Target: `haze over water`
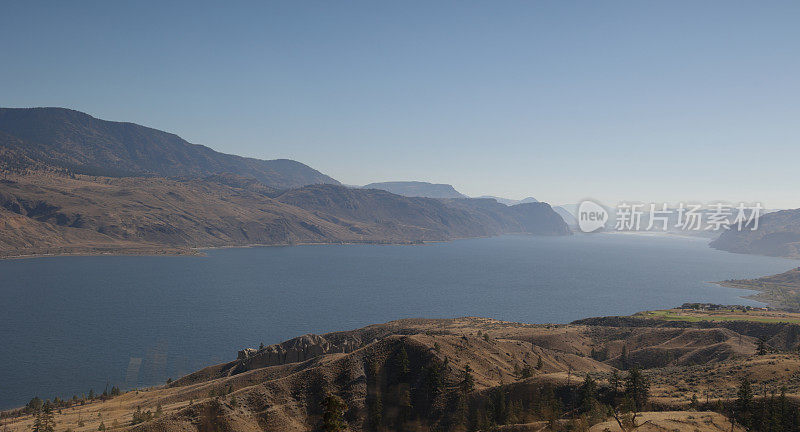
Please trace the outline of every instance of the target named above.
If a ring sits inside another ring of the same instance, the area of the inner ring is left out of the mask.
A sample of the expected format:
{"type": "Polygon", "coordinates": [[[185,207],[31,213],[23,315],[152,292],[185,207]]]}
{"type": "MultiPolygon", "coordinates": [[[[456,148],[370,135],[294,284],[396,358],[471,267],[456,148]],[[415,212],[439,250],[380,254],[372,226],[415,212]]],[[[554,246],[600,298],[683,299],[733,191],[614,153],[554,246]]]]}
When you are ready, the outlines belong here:
{"type": "Polygon", "coordinates": [[[306,333],[345,330],[401,318],[477,316],[533,323],[565,323],[583,317],[628,314],[647,309],[674,307],[685,302],[758,304],[741,298],[745,292],[712,285],[705,282],[780,273],[798,265],[795,260],[732,254],[709,249],[704,239],[626,235],[577,235],[569,237],[540,237],[512,236],[413,246],[360,245],[279,247],[210,250],[207,257],[64,257],[0,261],[0,342],[0,408],[22,405],[35,395],[45,398],[102,391],[106,384],[128,388],[157,384],[214,363],[233,360],[240,348],[275,343],[306,333]]]}

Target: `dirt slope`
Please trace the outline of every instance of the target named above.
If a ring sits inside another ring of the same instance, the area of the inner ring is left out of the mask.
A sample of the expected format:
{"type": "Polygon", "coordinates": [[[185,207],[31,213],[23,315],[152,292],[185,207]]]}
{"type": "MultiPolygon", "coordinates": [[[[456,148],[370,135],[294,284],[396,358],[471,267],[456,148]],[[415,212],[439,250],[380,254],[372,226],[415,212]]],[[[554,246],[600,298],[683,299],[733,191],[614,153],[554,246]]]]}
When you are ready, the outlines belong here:
{"type": "MultiPolygon", "coordinates": [[[[643,414],[640,420],[649,422],[639,430],[729,430],[730,423],[718,413],[686,411],[692,394],[713,401],[733,398],[739,378],[751,377],[757,395],[785,384],[791,398],[800,393],[800,359],[791,354],[755,355],[754,339],[725,328],[670,327],[654,320],[634,327],[605,325],[528,325],[474,317],[444,320],[401,320],[355,330],[318,335],[306,335],[261,349],[241,349],[236,360],[200,370],[166,386],[127,393],[109,400],[64,408],[55,416],[58,426],[78,431],[97,430],[100,423],[122,430],[159,431],[280,431],[319,430],[325,395],[337,395],[347,404],[345,419],[350,430],[369,430],[377,394],[381,396],[382,422],[412,430],[426,430],[433,426],[452,430],[465,400],[459,397],[464,368],[469,365],[475,385],[466,406],[490,407],[499,394],[533,410],[530,414],[516,414],[500,431],[550,430],[554,427],[575,427],[577,419],[568,415],[549,421],[538,416],[536,395],[564,398],[590,374],[606,389],[612,372],[622,361],[631,362],[641,361],[651,385],[652,401],[663,411],[643,414]],[[137,407],[153,412],[161,405],[163,415],[138,425],[131,425],[132,414],[137,407]],[[527,379],[520,371],[532,371],[527,379]]],[[[33,420],[28,414],[5,421],[10,431],[25,431],[33,420]]],[[[591,430],[618,430],[613,419],[605,418],[591,430]]]]}

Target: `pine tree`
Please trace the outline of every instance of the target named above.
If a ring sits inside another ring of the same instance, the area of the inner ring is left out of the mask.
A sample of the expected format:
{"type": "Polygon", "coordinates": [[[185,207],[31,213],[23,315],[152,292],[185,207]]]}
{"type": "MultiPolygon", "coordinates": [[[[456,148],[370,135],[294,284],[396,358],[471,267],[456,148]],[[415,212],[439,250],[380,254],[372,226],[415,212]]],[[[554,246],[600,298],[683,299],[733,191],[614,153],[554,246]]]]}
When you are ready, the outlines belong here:
{"type": "Polygon", "coordinates": [[[464,368],[462,375],[462,380],[460,386],[462,393],[466,396],[470,394],[474,389],[474,378],[471,372],[472,371],[471,367],[467,364],[464,368]]]}
{"type": "Polygon", "coordinates": [[[563,407],[559,398],[557,398],[554,389],[551,385],[546,385],[541,392],[541,397],[539,411],[541,417],[548,422],[548,427],[552,430],[557,430],[558,419],[562,416],[563,407]]]}
{"type": "Polygon", "coordinates": [[[39,432],[55,432],[55,422],[52,410],[52,406],[48,403],[43,406],[42,412],[42,423],[43,429],[39,432]]]}
{"type": "Polygon", "coordinates": [[[596,402],[597,394],[597,385],[595,381],[591,377],[587,372],[585,379],[580,388],[580,403],[581,409],[585,412],[591,411],[596,402]]]}
{"type": "Polygon", "coordinates": [[[749,428],[751,424],[752,411],[753,393],[751,385],[747,378],[742,378],[741,380],[739,389],[737,393],[736,410],[736,417],[745,427],[749,428]]]}
{"type": "Polygon", "coordinates": [[[620,358],[621,366],[623,370],[627,370],[629,367],[628,360],[628,356],[627,345],[623,345],[622,350],[622,352],[620,358]]]}
{"type": "Polygon", "coordinates": [[[426,408],[430,409],[433,405],[435,400],[443,391],[445,385],[444,381],[443,370],[444,369],[443,365],[436,360],[433,360],[430,365],[426,369],[425,384],[426,408]]]}
{"type": "Polygon", "coordinates": [[[31,413],[37,413],[42,408],[43,404],[43,403],[42,399],[37,396],[30,400],[26,406],[27,411],[31,413]]]}
{"type": "Polygon", "coordinates": [[[132,416],[132,425],[134,425],[148,421],[152,419],[153,415],[150,410],[142,411],[141,407],[138,405],[132,416]]]}
{"type": "Polygon", "coordinates": [[[367,368],[367,393],[366,397],[367,411],[367,423],[371,431],[378,431],[381,427],[383,423],[383,404],[379,379],[380,377],[380,365],[374,358],[369,361],[367,368]]]}
{"type": "Polygon", "coordinates": [[[622,383],[621,379],[618,374],[616,370],[613,370],[610,377],[609,378],[609,384],[611,387],[615,395],[618,393],[622,383]]]}
{"type": "Polygon", "coordinates": [[[397,375],[397,382],[406,382],[408,375],[410,371],[410,364],[408,356],[406,351],[405,346],[402,346],[398,354],[396,359],[397,375]]]}
{"type": "Polygon", "coordinates": [[[344,401],[337,396],[332,395],[325,398],[323,405],[324,409],[323,416],[323,422],[322,429],[327,432],[340,432],[345,430],[347,426],[344,417],[344,412],[348,409],[344,401]]]}
{"type": "Polygon", "coordinates": [[[776,397],[774,389],[770,395],[768,406],[768,410],[767,419],[763,422],[767,425],[766,430],[772,431],[776,431],[787,430],[782,427],[782,417],[780,409],[780,403],[776,397]]]}
{"type": "Polygon", "coordinates": [[[41,408],[36,410],[36,412],[32,432],[54,432],[55,428],[55,423],[52,411],[52,404],[48,401],[41,406],[41,408]]]}
{"type": "Polygon", "coordinates": [[[141,408],[142,407],[138,406],[137,407],[133,414],[132,415],[132,420],[131,424],[134,425],[141,423],[143,421],[141,408]]]}
{"type": "Polygon", "coordinates": [[[368,405],[368,421],[371,428],[370,430],[377,431],[381,426],[383,422],[383,406],[382,397],[380,393],[373,395],[369,400],[368,405]]]}
{"type": "Polygon", "coordinates": [[[767,354],[767,350],[765,342],[763,338],[759,338],[757,349],[757,354],[759,355],[763,355],[767,354]]]}
{"type": "Polygon", "coordinates": [[[493,424],[500,425],[506,424],[507,416],[506,394],[501,387],[492,390],[489,395],[487,402],[487,414],[491,423],[493,424]]]}
{"type": "Polygon", "coordinates": [[[537,370],[541,370],[543,366],[543,363],[541,355],[538,355],[536,367],[537,370]]]}
{"type": "Polygon", "coordinates": [[[43,432],[42,417],[41,413],[42,412],[38,411],[35,416],[33,425],[32,430],[32,432],[43,432]]]}
{"type": "Polygon", "coordinates": [[[629,372],[626,382],[625,394],[632,404],[631,409],[634,411],[642,411],[647,403],[649,396],[649,383],[636,365],[629,372]]]}
{"type": "Polygon", "coordinates": [[[693,394],[690,403],[690,407],[695,410],[699,409],[700,405],[699,399],[698,398],[696,394],[693,394]]]}
{"type": "Polygon", "coordinates": [[[396,398],[398,407],[396,420],[396,429],[404,430],[404,425],[411,419],[414,408],[412,401],[411,392],[409,386],[398,386],[396,398]]]}

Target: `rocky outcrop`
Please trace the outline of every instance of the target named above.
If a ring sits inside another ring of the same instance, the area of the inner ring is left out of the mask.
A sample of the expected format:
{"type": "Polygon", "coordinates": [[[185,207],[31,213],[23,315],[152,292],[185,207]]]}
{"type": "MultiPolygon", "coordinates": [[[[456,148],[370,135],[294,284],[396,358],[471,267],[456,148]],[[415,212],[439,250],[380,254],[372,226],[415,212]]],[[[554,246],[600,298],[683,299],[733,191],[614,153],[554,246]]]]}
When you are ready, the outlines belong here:
{"type": "Polygon", "coordinates": [[[236,374],[249,370],[271,366],[302,362],[322,355],[338,353],[349,353],[365,345],[361,339],[354,336],[341,338],[333,341],[329,340],[322,336],[313,334],[307,334],[278,344],[270,345],[260,349],[246,348],[238,352],[236,364],[231,370],[231,374],[236,374]]]}

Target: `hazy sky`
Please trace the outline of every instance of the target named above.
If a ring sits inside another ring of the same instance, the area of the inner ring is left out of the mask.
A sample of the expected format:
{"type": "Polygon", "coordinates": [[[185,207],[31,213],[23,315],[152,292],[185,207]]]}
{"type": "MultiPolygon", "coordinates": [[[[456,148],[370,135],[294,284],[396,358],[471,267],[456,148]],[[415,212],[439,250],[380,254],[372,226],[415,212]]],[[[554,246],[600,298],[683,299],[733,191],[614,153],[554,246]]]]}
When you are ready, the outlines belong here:
{"type": "Polygon", "coordinates": [[[720,1],[557,1],[415,2],[408,1],[234,2],[59,2],[3,1],[0,16],[0,107],[58,106],[74,108],[104,119],[130,121],[179,134],[183,138],[221,151],[262,158],[297,159],[349,185],[391,180],[418,180],[449,183],[468,195],[531,196],[560,205],[590,197],[609,203],[619,200],[668,201],[695,200],[761,201],[769,207],[800,207],[800,2],[720,1]]]}

